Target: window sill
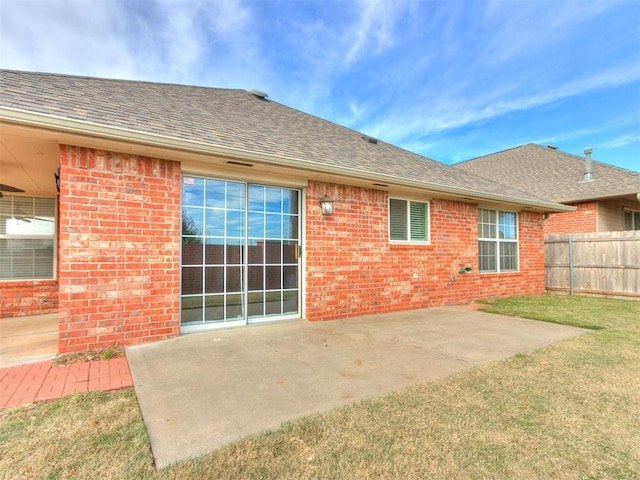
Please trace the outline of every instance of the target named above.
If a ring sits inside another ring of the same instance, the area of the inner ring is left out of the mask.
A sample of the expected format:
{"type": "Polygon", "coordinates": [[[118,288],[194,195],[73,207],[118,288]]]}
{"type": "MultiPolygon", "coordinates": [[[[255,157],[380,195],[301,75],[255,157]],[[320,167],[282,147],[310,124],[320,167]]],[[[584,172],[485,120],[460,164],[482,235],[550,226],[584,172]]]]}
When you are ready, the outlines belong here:
{"type": "Polygon", "coordinates": [[[493,271],[478,271],[479,274],[484,275],[513,275],[521,273],[518,269],[517,271],[499,271],[501,272],[493,271]]]}
{"type": "Polygon", "coordinates": [[[8,286],[28,284],[51,283],[57,282],[57,279],[53,278],[47,279],[0,279],[0,285],[4,286],[4,287],[8,286]]]}
{"type": "Polygon", "coordinates": [[[432,246],[432,242],[420,242],[416,241],[412,242],[394,241],[389,241],[389,245],[392,246],[405,246],[409,247],[422,246],[432,246]]]}

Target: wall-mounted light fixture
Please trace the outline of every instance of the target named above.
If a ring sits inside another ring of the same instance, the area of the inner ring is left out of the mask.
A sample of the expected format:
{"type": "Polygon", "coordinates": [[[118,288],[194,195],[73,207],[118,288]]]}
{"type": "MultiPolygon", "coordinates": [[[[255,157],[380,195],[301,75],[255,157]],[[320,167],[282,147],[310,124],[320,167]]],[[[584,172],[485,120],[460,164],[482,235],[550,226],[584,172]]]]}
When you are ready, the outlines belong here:
{"type": "Polygon", "coordinates": [[[319,200],[319,202],[323,216],[329,216],[333,214],[334,210],[334,200],[326,196],[319,200]]]}
{"type": "Polygon", "coordinates": [[[54,176],[56,188],[58,193],[60,192],[60,166],[59,168],[58,166],[54,172],[54,176]]]}
{"type": "Polygon", "coordinates": [[[473,270],[471,266],[467,264],[466,266],[460,268],[458,271],[459,274],[463,274],[472,272],[472,270],[473,270]]]}

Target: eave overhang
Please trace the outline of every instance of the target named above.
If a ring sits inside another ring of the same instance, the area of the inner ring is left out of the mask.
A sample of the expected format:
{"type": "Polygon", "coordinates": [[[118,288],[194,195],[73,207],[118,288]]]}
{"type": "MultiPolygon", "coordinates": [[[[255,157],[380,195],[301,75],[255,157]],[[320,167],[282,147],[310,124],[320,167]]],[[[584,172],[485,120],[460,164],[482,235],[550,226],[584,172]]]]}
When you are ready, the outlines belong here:
{"type": "Polygon", "coordinates": [[[553,202],[488,193],[468,188],[462,188],[430,182],[419,181],[401,177],[328,164],[305,159],[288,157],[166,136],[112,126],[0,106],[0,122],[6,125],[31,128],[80,139],[85,143],[92,139],[150,147],[167,151],[164,157],[171,158],[170,152],[187,152],[198,155],[213,156],[259,163],[260,164],[302,170],[307,172],[333,175],[346,179],[363,180],[387,185],[424,191],[434,195],[441,194],[449,198],[458,198],[462,201],[491,204],[510,205],[526,210],[543,213],[554,213],[574,211],[575,207],[553,202]]]}
{"type": "Polygon", "coordinates": [[[576,203],[592,201],[605,200],[609,200],[618,199],[626,197],[634,197],[638,198],[640,194],[640,187],[638,188],[625,189],[618,191],[587,196],[583,196],[571,198],[563,199],[559,200],[559,202],[564,204],[569,203],[576,203]]]}

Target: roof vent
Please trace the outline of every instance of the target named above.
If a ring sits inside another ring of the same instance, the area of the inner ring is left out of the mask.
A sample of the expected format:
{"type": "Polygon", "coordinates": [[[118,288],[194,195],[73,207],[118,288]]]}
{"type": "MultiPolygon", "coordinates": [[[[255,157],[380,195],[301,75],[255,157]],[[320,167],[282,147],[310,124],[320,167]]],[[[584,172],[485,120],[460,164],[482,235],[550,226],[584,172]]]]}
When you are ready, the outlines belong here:
{"type": "Polygon", "coordinates": [[[547,148],[554,150],[558,150],[558,147],[554,145],[547,145],[547,148]]]}
{"type": "Polygon", "coordinates": [[[592,162],[591,158],[592,148],[584,148],[585,160],[585,169],[583,178],[583,182],[591,182],[595,179],[593,177],[592,166],[592,162]]]}
{"type": "Polygon", "coordinates": [[[366,135],[362,135],[361,138],[369,143],[373,144],[377,144],[378,142],[378,140],[377,139],[366,135]]]}
{"type": "Polygon", "coordinates": [[[253,164],[249,163],[242,162],[230,160],[225,161],[226,164],[239,166],[248,167],[253,167],[253,164]]]}
{"type": "Polygon", "coordinates": [[[260,99],[265,100],[268,96],[268,94],[267,93],[256,89],[253,89],[249,91],[249,93],[260,99]]]}

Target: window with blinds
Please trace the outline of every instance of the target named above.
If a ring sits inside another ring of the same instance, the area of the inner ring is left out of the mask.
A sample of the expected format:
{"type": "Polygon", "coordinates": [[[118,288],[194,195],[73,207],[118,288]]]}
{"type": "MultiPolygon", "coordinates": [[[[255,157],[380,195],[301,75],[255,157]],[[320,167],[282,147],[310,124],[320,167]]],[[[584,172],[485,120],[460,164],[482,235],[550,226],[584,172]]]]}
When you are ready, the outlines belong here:
{"type": "Polygon", "coordinates": [[[391,242],[429,242],[429,204],[422,202],[391,198],[389,201],[389,237],[391,242]]]}
{"type": "Polygon", "coordinates": [[[54,248],[56,227],[55,222],[55,199],[23,196],[3,196],[0,200],[0,280],[41,279],[54,279],[54,248]]]}

